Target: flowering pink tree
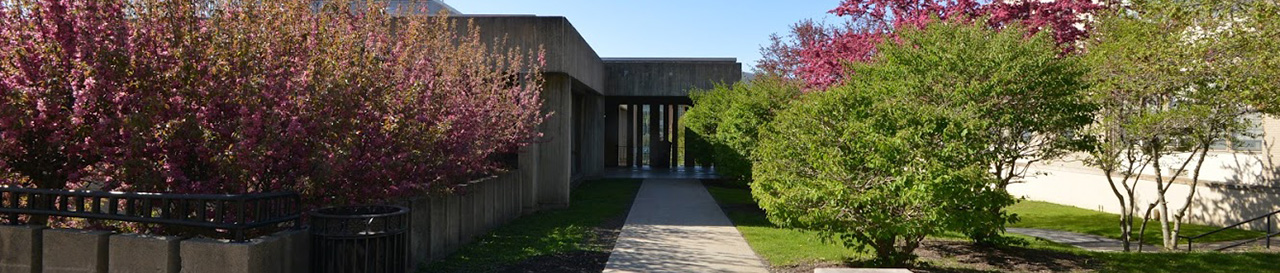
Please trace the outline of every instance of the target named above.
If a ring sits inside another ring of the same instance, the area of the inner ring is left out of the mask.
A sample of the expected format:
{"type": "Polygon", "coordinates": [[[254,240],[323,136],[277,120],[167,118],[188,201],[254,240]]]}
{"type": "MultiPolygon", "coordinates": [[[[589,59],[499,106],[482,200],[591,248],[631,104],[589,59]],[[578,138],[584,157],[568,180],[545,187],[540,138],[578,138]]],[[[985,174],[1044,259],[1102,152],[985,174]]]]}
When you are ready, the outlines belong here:
{"type": "Polygon", "coordinates": [[[909,27],[920,28],[935,20],[974,20],[980,18],[987,21],[990,26],[1001,28],[1018,23],[1027,29],[1030,35],[1040,31],[1053,31],[1055,40],[1064,52],[1073,52],[1076,42],[1084,38],[1090,28],[1086,15],[1104,7],[1093,0],[1063,0],[1046,2],[1031,0],[992,1],[984,5],[974,0],[843,0],[839,6],[828,12],[848,19],[842,26],[827,26],[807,20],[794,25],[791,34],[786,38],[774,36],[770,45],[762,49],[763,58],[757,67],[762,73],[793,77],[805,81],[811,90],[822,90],[829,86],[840,83],[849,73],[844,64],[848,62],[865,62],[871,60],[879,43],[885,39],[896,39],[897,28],[909,27]]]}
{"type": "Polygon", "coordinates": [[[5,170],[0,177],[8,181],[27,183],[46,188],[61,188],[68,181],[81,179],[85,169],[102,159],[100,153],[119,147],[119,139],[114,136],[124,121],[120,116],[111,114],[126,108],[129,95],[122,89],[128,84],[120,77],[129,73],[120,64],[128,62],[116,53],[126,49],[119,6],[111,3],[50,1],[44,2],[7,1],[0,5],[0,66],[0,170],[5,170]]]}
{"type": "Polygon", "coordinates": [[[514,152],[541,135],[536,129],[545,116],[540,111],[542,55],[529,49],[507,48],[499,41],[482,41],[475,27],[457,25],[445,17],[387,15],[377,4],[351,11],[348,5],[331,5],[316,9],[304,1],[213,2],[199,5],[191,1],[57,0],[12,0],[0,6],[0,183],[29,185],[48,188],[75,187],[146,191],[228,193],[297,190],[311,203],[363,202],[448,186],[499,170],[494,154],[514,152]]]}

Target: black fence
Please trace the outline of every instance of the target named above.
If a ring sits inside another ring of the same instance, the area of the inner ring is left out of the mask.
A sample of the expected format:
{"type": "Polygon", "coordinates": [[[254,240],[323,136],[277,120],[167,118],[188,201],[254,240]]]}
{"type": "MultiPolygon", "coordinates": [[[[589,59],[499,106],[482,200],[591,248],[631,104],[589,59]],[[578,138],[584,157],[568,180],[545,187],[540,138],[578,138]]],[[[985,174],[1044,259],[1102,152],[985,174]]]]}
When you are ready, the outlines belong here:
{"type": "Polygon", "coordinates": [[[1187,252],[1192,251],[1192,245],[1194,240],[1220,232],[1230,229],[1236,228],[1247,223],[1263,220],[1265,224],[1265,232],[1262,236],[1255,238],[1243,240],[1213,249],[1215,251],[1220,251],[1241,246],[1263,240],[1265,240],[1265,248],[1271,249],[1271,237],[1280,236],[1280,231],[1276,231],[1272,228],[1275,224],[1274,219],[1276,215],[1280,214],[1280,210],[1272,212],[1231,225],[1201,234],[1192,236],[1180,235],[1180,238],[1187,240],[1187,252]]]}
{"type": "Polygon", "coordinates": [[[20,215],[37,216],[54,216],[151,224],[197,228],[205,231],[208,235],[240,241],[245,241],[248,234],[258,231],[267,233],[286,228],[297,227],[301,218],[300,196],[291,192],[242,194],[182,194],[36,189],[7,186],[0,186],[0,215],[7,215],[9,224],[20,224],[20,215]]]}

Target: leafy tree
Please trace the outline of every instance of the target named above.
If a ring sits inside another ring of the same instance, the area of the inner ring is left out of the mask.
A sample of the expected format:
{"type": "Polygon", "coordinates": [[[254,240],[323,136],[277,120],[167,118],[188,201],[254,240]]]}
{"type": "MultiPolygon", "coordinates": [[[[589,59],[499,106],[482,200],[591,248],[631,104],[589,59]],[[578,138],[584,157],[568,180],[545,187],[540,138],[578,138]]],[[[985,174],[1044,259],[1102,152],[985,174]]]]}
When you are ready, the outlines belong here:
{"type": "Polygon", "coordinates": [[[1102,107],[1091,132],[1098,141],[1087,162],[1103,171],[1121,208],[1120,228],[1127,252],[1138,213],[1143,212],[1139,233],[1144,232],[1151,217],[1160,222],[1164,248],[1171,249],[1176,245],[1180,226],[1195,194],[1194,189],[1188,193],[1182,208],[1169,208],[1168,191],[1177,177],[1190,176],[1192,190],[1198,183],[1205,157],[1214,143],[1229,141],[1231,135],[1251,126],[1243,117],[1261,110],[1274,111],[1272,101],[1277,88],[1275,70],[1264,66],[1280,60],[1275,52],[1276,3],[1263,1],[1155,1],[1136,1],[1122,12],[1108,14],[1100,22],[1096,38],[1087,45],[1089,63],[1094,67],[1092,97],[1102,107]],[[1138,180],[1144,175],[1153,176],[1157,201],[1149,204],[1138,204],[1134,197],[1138,180]]]}
{"type": "Polygon", "coordinates": [[[751,180],[751,164],[750,157],[758,142],[758,130],[772,120],[778,111],[800,94],[800,84],[777,77],[761,77],[749,82],[742,82],[727,86],[722,85],[710,90],[694,90],[690,95],[696,107],[682,117],[682,123],[687,125],[690,129],[707,140],[712,145],[713,157],[718,173],[727,179],[746,182],[751,180]]]}
{"type": "Polygon", "coordinates": [[[1018,27],[1026,28],[1030,33],[1051,32],[1055,42],[1063,52],[1073,52],[1092,27],[1086,15],[1106,7],[1092,0],[1024,1],[990,1],[985,4],[975,0],[843,0],[839,6],[828,12],[848,19],[843,25],[829,26],[808,20],[797,23],[787,37],[774,35],[770,45],[762,48],[762,59],[756,69],[763,74],[790,76],[803,80],[814,91],[846,81],[850,71],[846,69],[845,63],[872,61],[878,44],[885,39],[893,39],[904,26],[918,28],[934,21],[952,19],[983,21],[993,28],[1018,27]]]}
{"type": "MultiPolygon", "coordinates": [[[[958,56],[976,56],[994,51],[1037,47],[1021,45],[1021,34],[1016,32],[994,32],[980,25],[950,21],[928,25],[924,30],[906,30],[901,33],[901,41],[881,44],[881,54],[874,62],[851,67],[859,74],[844,85],[823,92],[808,94],[782,111],[763,133],[754,154],[755,164],[752,192],[773,223],[786,227],[814,230],[855,248],[873,248],[879,261],[887,265],[900,265],[911,260],[913,251],[924,237],[950,231],[999,230],[1011,217],[999,211],[1015,201],[1002,189],[994,188],[996,180],[989,170],[996,160],[996,154],[989,151],[993,142],[992,121],[978,99],[964,103],[948,103],[965,96],[986,94],[995,90],[987,81],[969,80],[940,81],[936,76],[963,70],[969,64],[945,55],[938,48],[949,42],[972,47],[958,56]]],[[[972,67],[999,67],[998,58],[987,58],[972,67]]],[[[988,71],[992,73],[1017,74],[1009,71],[988,71]]]]}
{"type": "Polygon", "coordinates": [[[451,18],[386,13],[377,2],[355,10],[341,0],[313,8],[308,1],[0,0],[0,183],[52,188],[83,188],[190,193],[229,193],[299,190],[309,204],[365,202],[447,186],[499,169],[489,156],[512,151],[540,136],[536,129],[545,115],[541,111],[541,56],[526,49],[506,49],[498,40],[486,45],[474,27],[456,24],[451,18]]]}
{"type": "MultiPolygon", "coordinates": [[[[984,130],[970,133],[984,135],[991,158],[989,169],[994,177],[992,188],[1003,192],[1008,185],[1026,176],[1030,167],[1039,162],[1058,158],[1070,152],[1082,149],[1085,142],[1075,133],[1091,123],[1095,107],[1085,95],[1086,84],[1083,79],[1087,68],[1074,56],[1060,56],[1051,36],[1043,32],[1027,37],[1020,27],[996,31],[974,23],[951,21],[924,31],[913,31],[901,38],[901,42],[881,46],[874,62],[851,64],[849,69],[856,73],[850,80],[884,81],[906,86],[901,94],[923,102],[944,107],[961,108],[981,114],[975,117],[983,121],[984,130]]],[[[980,242],[993,243],[1003,231],[1003,226],[975,225],[963,231],[980,242]]],[[[1006,218],[997,206],[992,212],[994,218],[1006,218]]]]}

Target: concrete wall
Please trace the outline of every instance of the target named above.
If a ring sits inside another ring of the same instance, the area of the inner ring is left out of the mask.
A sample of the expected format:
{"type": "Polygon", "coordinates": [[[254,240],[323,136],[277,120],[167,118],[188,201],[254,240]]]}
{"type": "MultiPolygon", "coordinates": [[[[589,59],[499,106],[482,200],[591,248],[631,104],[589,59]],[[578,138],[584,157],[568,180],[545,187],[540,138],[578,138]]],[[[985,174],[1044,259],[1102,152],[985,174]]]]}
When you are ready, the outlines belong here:
{"type": "MultiPolygon", "coordinates": [[[[1280,142],[1280,120],[1270,116],[1261,116],[1260,123],[1261,135],[1256,137],[1263,142],[1261,149],[1246,151],[1213,150],[1206,157],[1202,169],[1200,180],[1189,214],[1190,222],[1215,226],[1225,226],[1275,211],[1280,209],[1280,167],[1277,162],[1280,151],[1275,145],[1280,142]]],[[[1114,213],[1119,213],[1119,204],[1104,176],[1097,169],[1081,164],[1078,154],[1076,160],[1039,164],[1031,173],[1042,172],[1024,183],[1014,184],[1009,187],[1011,193],[1031,199],[1114,213]]],[[[1141,171],[1145,179],[1139,182],[1136,188],[1137,203],[1145,210],[1145,206],[1156,199],[1155,184],[1152,180],[1157,171],[1152,167],[1141,171]]],[[[1186,203],[1185,198],[1192,189],[1187,174],[1174,181],[1166,196],[1174,210],[1186,203]]],[[[1167,177],[1175,172],[1170,166],[1177,166],[1191,154],[1175,154],[1163,160],[1161,172],[1167,177]]],[[[1245,224],[1246,228],[1261,230],[1266,229],[1263,222],[1245,224]]],[[[1280,216],[1276,216],[1273,228],[1280,228],[1280,216]]]]}
{"type": "MultiPolygon", "coordinates": [[[[1112,213],[1120,213],[1119,202],[1113,193],[1104,175],[1095,170],[1077,166],[1050,165],[1033,169],[1030,173],[1040,173],[1024,182],[1012,184],[1008,189],[1014,196],[1112,213]]],[[[1226,226],[1280,209],[1280,191],[1274,188],[1233,186],[1220,183],[1201,183],[1196,189],[1196,196],[1188,213],[1189,222],[1214,226],[1226,226]]],[[[1138,205],[1145,211],[1146,204],[1154,202],[1157,196],[1155,183],[1149,180],[1142,180],[1137,184],[1135,193],[1138,205]]],[[[1170,204],[1170,210],[1180,208],[1185,203],[1185,199],[1191,188],[1190,184],[1176,183],[1171,185],[1166,197],[1170,204]]],[[[1264,222],[1254,222],[1243,227],[1256,230],[1265,230],[1264,222]]]]}
{"type": "Polygon", "coordinates": [[[515,47],[534,50],[541,48],[545,49],[546,65],[543,72],[566,74],[598,93],[604,89],[604,66],[597,54],[566,18],[557,16],[481,15],[463,15],[450,18],[457,21],[463,26],[468,21],[479,27],[483,42],[506,38],[507,48],[515,47]]]}
{"type": "Polygon", "coordinates": [[[604,60],[606,76],[604,94],[608,96],[654,96],[687,97],[691,88],[710,89],[718,83],[731,84],[740,80],[742,75],[741,64],[734,59],[674,59],[614,58],[604,60]]]}

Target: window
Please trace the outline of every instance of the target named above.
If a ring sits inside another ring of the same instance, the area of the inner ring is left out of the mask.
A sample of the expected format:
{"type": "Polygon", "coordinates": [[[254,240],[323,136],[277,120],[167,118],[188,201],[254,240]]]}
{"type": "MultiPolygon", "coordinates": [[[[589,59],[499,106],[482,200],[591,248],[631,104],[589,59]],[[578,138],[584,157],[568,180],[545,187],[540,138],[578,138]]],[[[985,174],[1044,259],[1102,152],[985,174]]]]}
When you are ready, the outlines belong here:
{"type": "Polygon", "coordinates": [[[1210,148],[1213,150],[1226,151],[1259,151],[1263,150],[1263,141],[1264,133],[1262,125],[1262,118],[1260,114],[1254,113],[1241,116],[1242,122],[1246,123],[1243,130],[1232,132],[1229,139],[1221,140],[1216,141],[1210,148]]]}

